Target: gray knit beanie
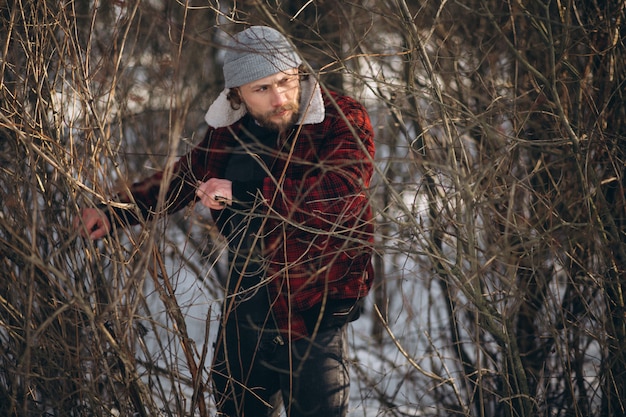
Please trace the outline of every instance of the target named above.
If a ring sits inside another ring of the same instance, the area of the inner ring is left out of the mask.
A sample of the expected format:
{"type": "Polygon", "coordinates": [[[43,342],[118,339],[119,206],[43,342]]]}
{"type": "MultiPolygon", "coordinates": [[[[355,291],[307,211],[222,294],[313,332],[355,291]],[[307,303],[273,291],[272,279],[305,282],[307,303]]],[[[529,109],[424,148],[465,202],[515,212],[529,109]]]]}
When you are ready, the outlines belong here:
{"type": "Polygon", "coordinates": [[[286,38],[279,32],[274,29],[263,26],[253,26],[234,36],[228,45],[225,53],[223,69],[226,88],[238,87],[253,81],[287,70],[298,67],[302,62],[298,55],[286,38]]]}

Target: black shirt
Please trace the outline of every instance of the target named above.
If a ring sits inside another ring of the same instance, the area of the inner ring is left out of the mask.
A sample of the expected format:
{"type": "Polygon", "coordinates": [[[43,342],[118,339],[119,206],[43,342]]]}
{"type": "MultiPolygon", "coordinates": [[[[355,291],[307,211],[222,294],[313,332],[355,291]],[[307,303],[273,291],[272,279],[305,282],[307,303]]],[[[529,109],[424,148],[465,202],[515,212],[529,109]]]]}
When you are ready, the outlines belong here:
{"type": "Polygon", "coordinates": [[[227,238],[229,250],[228,256],[229,268],[226,302],[224,306],[231,314],[234,307],[238,317],[250,320],[259,325],[267,319],[270,308],[268,293],[264,282],[266,267],[263,257],[263,240],[261,232],[264,211],[255,204],[256,197],[263,184],[263,179],[267,176],[273,160],[278,136],[278,132],[261,127],[247,114],[243,121],[243,131],[238,140],[240,145],[231,150],[224,177],[233,183],[233,204],[225,208],[220,215],[222,226],[221,232],[227,238]]]}

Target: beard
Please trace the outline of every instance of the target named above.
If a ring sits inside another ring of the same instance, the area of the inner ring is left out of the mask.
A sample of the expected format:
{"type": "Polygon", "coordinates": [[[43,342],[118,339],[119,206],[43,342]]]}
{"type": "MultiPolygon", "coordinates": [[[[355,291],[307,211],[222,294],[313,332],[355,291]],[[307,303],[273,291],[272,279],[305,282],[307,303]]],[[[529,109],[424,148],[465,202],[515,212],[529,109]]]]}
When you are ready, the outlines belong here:
{"type": "Polygon", "coordinates": [[[260,126],[280,133],[284,132],[296,124],[300,116],[300,108],[299,104],[300,100],[300,94],[298,94],[293,102],[289,103],[277,109],[263,113],[253,112],[248,108],[250,114],[260,126]],[[273,120],[272,118],[285,111],[290,111],[291,113],[290,117],[277,121],[273,120]]]}
{"type": "Polygon", "coordinates": [[[293,126],[299,118],[298,105],[289,104],[274,111],[261,114],[257,114],[251,113],[252,116],[260,126],[278,132],[284,132],[293,126]],[[289,118],[284,119],[278,122],[272,119],[273,117],[285,111],[290,111],[292,112],[289,118]]]}

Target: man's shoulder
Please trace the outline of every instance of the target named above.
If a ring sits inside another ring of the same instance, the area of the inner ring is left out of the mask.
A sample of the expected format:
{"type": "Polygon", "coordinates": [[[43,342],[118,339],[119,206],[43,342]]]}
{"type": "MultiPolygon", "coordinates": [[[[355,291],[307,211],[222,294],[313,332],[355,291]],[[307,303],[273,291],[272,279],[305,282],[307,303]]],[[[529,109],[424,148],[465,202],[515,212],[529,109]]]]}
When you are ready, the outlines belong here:
{"type": "Polygon", "coordinates": [[[338,114],[340,111],[344,113],[349,110],[353,110],[364,111],[364,106],[357,100],[350,96],[333,91],[328,91],[323,94],[324,103],[326,114],[338,114]]]}
{"type": "Polygon", "coordinates": [[[209,139],[213,141],[217,140],[221,141],[225,141],[233,139],[242,129],[243,118],[227,126],[215,127],[209,126],[205,136],[209,139]]]}

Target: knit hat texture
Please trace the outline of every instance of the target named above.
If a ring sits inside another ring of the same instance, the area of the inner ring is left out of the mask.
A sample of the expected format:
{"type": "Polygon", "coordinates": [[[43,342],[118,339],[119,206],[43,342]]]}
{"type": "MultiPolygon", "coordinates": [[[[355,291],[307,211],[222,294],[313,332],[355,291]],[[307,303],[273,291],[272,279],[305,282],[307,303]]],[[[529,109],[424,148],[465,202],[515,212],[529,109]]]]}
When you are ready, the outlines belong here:
{"type": "Polygon", "coordinates": [[[233,36],[226,48],[223,69],[226,88],[238,87],[274,74],[298,67],[302,61],[287,39],[277,30],[263,26],[253,26],[233,36]]]}

